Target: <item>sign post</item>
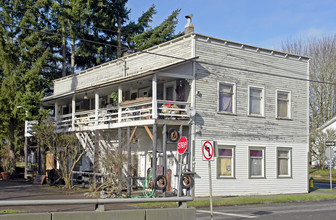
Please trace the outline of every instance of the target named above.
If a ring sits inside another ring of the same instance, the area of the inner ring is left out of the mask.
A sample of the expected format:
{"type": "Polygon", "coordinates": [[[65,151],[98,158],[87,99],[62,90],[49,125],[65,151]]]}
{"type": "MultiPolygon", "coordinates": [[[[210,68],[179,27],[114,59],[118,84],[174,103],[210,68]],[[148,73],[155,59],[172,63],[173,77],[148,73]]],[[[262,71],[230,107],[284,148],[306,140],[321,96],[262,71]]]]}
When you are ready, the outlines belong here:
{"type": "Polygon", "coordinates": [[[177,150],[179,154],[178,159],[179,172],[178,179],[179,186],[178,189],[178,196],[182,196],[182,189],[180,183],[181,183],[182,165],[183,158],[182,157],[183,155],[186,151],[188,143],[187,138],[184,136],[182,136],[179,140],[177,144],[177,150]]]}
{"type": "MultiPolygon", "coordinates": [[[[326,145],[329,149],[329,156],[327,152],[326,157],[330,157],[327,159],[329,159],[329,163],[330,175],[330,189],[331,191],[333,187],[332,186],[332,162],[334,154],[333,151],[334,153],[333,147],[334,147],[336,142],[332,141],[328,141],[327,140],[326,145]]],[[[328,149],[327,150],[328,152],[328,149]]]]}
{"type": "Polygon", "coordinates": [[[215,160],[214,159],[214,142],[212,141],[202,141],[202,156],[204,161],[208,160],[208,165],[209,181],[209,185],[210,203],[210,210],[211,220],[213,220],[213,207],[212,190],[212,186],[211,169],[211,161],[215,160]]]}

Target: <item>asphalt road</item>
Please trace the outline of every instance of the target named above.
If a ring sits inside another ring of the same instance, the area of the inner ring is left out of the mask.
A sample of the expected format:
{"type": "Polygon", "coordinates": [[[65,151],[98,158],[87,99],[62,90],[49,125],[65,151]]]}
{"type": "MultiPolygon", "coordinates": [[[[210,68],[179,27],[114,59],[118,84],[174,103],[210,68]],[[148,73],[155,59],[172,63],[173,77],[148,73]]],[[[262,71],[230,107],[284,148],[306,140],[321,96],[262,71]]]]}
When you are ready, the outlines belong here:
{"type": "MultiPolygon", "coordinates": [[[[253,219],[274,220],[288,220],[292,219],[299,220],[315,219],[322,220],[332,220],[336,219],[336,200],[331,200],[327,201],[299,202],[294,202],[274,204],[250,205],[238,206],[214,207],[214,220],[230,219],[231,220],[253,219]]],[[[196,214],[197,220],[210,220],[210,213],[209,209],[197,209],[196,214]]]]}
{"type": "MultiPolygon", "coordinates": [[[[330,200],[326,201],[300,202],[294,202],[274,204],[251,205],[216,207],[214,209],[214,220],[225,219],[282,219],[286,220],[291,219],[316,219],[320,220],[331,219],[336,219],[336,200],[330,200]]],[[[38,185],[31,184],[23,180],[19,181],[10,180],[12,181],[0,181],[0,200],[13,200],[36,199],[82,199],[86,198],[81,191],[65,190],[61,188],[38,185]]],[[[13,207],[0,207],[0,210],[9,208],[29,211],[30,212],[71,211],[94,210],[93,205],[86,205],[82,206],[74,205],[67,205],[63,206],[37,206],[31,207],[27,206],[13,207]]],[[[196,213],[197,215],[197,220],[210,220],[210,215],[209,208],[199,208],[196,213]]],[[[106,205],[106,210],[117,209],[135,209],[131,204],[114,204],[112,205],[106,205]]],[[[322,184],[314,186],[323,188],[329,188],[329,184],[322,184]]],[[[322,193],[329,193],[329,191],[323,191],[322,193]]]]}
{"type": "MultiPolygon", "coordinates": [[[[328,183],[314,183],[314,187],[322,189],[330,189],[330,184],[328,183]]],[[[336,184],[333,184],[332,187],[334,191],[336,188],[336,184]]]]}

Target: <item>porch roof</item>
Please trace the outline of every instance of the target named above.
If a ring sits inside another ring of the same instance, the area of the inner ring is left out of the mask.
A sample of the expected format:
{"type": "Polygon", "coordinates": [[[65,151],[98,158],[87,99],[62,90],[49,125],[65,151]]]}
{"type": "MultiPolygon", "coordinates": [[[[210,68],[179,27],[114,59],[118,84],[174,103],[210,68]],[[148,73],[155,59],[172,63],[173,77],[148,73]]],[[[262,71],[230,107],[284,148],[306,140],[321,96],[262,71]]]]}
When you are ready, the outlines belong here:
{"type": "Polygon", "coordinates": [[[157,66],[159,67],[155,68],[141,72],[140,73],[124,77],[119,78],[109,81],[87,87],[86,88],[78,89],[71,91],[59,94],[54,94],[50,96],[42,98],[42,102],[47,105],[49,104],[49,105],[54,103],[56,99],[71,96],[75,94],[83,93],[89,91],[109,86],[113,85],[117,85],[128,81],[137,79],[152,75],[153,75],[158,72],[166,69],[174,67],[193,61],[197,59],[199,57],[191,57],[193,58],[185,59],[181,59],[167,65],[157,66]]]}

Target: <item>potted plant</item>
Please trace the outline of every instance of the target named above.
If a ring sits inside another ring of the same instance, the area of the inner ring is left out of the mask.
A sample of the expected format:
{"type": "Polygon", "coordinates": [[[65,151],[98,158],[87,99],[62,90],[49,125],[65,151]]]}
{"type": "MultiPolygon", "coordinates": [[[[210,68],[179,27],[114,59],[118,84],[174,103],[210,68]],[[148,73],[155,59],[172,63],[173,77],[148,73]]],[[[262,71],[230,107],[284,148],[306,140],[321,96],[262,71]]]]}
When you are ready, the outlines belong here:
{"type": "Polygon", "coordinates": [[[3,168],[3,172],[1,172],[1,175],[3,179],[8,179],[10,175],[14,170],[14,154],[12,150],[11,151],[10,146],[7,145],[3,147],[0,152],[1,160],[0,159],[2,170],[3,168]]]}

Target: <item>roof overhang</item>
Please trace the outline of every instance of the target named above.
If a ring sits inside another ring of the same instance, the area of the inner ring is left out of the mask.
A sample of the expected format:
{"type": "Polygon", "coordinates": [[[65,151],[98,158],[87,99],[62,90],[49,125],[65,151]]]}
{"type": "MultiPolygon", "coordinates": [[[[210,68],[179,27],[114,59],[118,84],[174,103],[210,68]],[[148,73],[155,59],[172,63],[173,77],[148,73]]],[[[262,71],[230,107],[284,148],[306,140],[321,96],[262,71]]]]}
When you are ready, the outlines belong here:
{"type": "Polygon", "coordinates": [[[88,87],[71,91],[70,92],[54,95],[49,96],[41,99],[44,105],[49,105],[54,104],[57,99],[68,97],[76,94],[85,92],[105,87],[113,85],[117,85],[128,81],[134,80],[148,76],[153,75],[158,72],[167,69],[181,65],[190,62],[194,61],[199,58],[197,57],[191,57],[193,58],[186,59],[182,59],[182,58],[179,60],[166,65],[160,66],[156,68],[142,72],[133,75],[127,76],[110,81],[102,83],[88,87]]]}

